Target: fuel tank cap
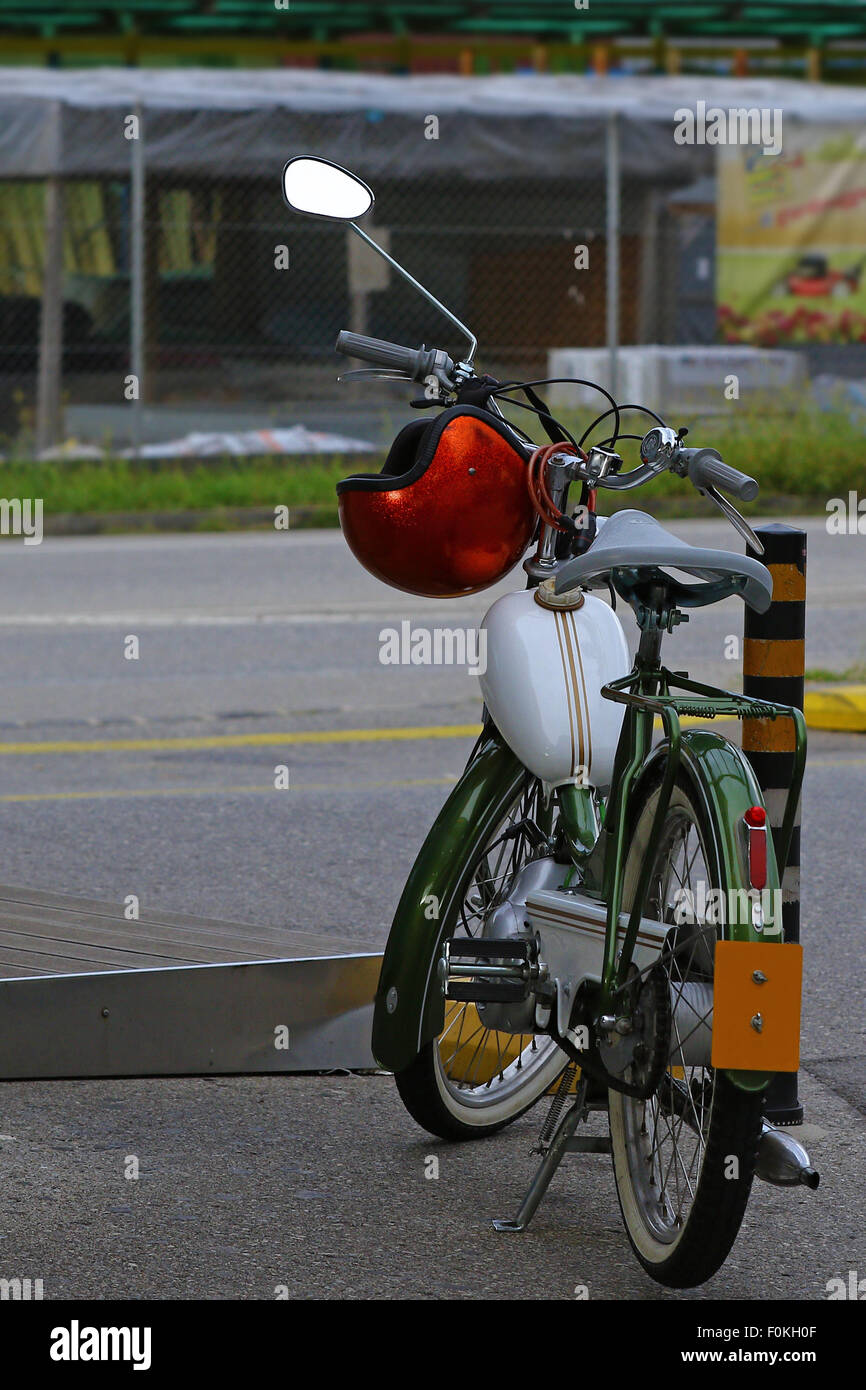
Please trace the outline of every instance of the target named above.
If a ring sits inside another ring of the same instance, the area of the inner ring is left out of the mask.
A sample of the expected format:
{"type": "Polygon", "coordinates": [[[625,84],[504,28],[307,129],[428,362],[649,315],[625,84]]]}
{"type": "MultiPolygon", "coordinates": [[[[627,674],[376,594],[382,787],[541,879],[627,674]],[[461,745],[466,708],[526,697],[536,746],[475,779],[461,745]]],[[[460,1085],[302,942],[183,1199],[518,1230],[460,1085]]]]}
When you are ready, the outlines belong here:
{"type": "Polygon", "coordinates": [[[558,595],[554,591],[555,578],[549,578],[537,586],[534,592],[535,602],[543,607],[559,611],[580,609],[585,601],[585,594],[578,588],[558,595]]]}

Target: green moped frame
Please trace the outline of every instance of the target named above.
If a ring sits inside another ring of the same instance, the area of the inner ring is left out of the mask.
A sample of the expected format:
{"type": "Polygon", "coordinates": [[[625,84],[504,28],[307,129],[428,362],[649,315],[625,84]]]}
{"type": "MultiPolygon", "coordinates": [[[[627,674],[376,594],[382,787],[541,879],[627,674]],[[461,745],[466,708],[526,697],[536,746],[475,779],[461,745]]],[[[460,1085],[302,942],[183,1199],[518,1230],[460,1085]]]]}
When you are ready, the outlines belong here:
{"type": "MultiPolygon", "coordinates": [[[[614,766],[613,786],[599,837],[590,850],[573,788],[560,797],[560,808],[585,877],[581,887],[607,903],[607,928],[599,1012],[603,1012],[627,975],[639,921],[639,908],[632,911],[624,939],[617,939],[630,810],[647,778],[661,778],[661,791],[645,863],[646,881],[639,883],[635,903],[642,902],[672,789],[680,768],[688,776],[719,834],[718,850],[726,870],[723,881],[747,882],[740,826],[746,809],[764,802],[755,774],[742,751],[709,729],[681,729],[680,715],[709,719],[719,715],[793,719],[796,732],[795,764],[781,831],[768,842],[767,886],[774,904],[779,883],[778,863],[786,863],[805,765],[806,729],[801,711],[704,686],[661,668],[637,668],[628,676],[603,688],[603,696],[627,705],[614,766]],[[654,718],[661,718],[665,741],[652,747],[654,718]]],[[[397,1072],[405,1068],[444,1028],[444,989],[434,977],[448,924],[468,888],[473,862],[495,827],[505,795],[518,792],[528,774],[491,723],[487,723],[465,770],[434,823],[405,885],[388,940],[375,1001],[372,1050],[381,1065],[397,1072]]],[[[731,938],[738,941],[782,940],[781,923],[770,918],[760,935],[750,921],[731,924],[731,938]]],[[[765,1073],[728,1072],[733,1083],[744,1090],[763,1089],[771,1078],[765,1073]]]]}

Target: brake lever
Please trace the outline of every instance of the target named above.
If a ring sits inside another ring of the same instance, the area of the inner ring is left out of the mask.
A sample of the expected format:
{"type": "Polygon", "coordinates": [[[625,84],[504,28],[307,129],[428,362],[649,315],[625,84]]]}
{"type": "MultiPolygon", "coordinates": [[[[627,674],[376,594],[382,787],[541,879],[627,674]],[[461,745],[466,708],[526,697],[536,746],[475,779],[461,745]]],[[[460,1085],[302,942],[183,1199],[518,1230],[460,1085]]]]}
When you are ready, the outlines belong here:
{"type": "Polygon", "coordinates": [[[746,520],[726,497],[713,486],[708,486],[697,489],[712,500],[725,516],[746,543],[755,550],[758,555],[763,556],[765,552],[763,544],[746,520]]]}
{"type": "Polygon", "coordinates": [[[380,380],[388,380],[408,382],[414,382],[414,377],[404,373],[383,371],[377,368],[360,368],[350,370],[339,375],[336,380],[340,383],[353,379],[380,380]]]}

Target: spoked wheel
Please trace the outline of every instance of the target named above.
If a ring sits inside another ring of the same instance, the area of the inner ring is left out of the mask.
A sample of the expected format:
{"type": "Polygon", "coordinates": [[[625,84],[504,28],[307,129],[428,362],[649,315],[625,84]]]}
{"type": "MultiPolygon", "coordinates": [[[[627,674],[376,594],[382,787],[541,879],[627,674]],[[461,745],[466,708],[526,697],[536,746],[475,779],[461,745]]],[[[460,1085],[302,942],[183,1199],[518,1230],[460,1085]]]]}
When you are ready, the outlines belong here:
{"type": "MultiPolygon", "coordinates": [[[[529,1033],[516,1034],[485,1026],[475,1004],[449,1000],[442,1034],[421,1051],[413,1063],[395,1077],[403,1103],[421,1126],[446,1139],[471,1139],[491,1134],[521,1115],[542,1096],[563,1070],[567,1059],[551,1039],[529,1033]]],[[[539,838],[552,835],[552,808],[544,809],[539,782],[525,778],[504,797],[501,817],[484,847],[466,867],[467,890],[446,933],[456,942],[483,936],[485,925],[494,909],[506,899],[520,869],[539,853],[539,838]]]]}
{"type": "MultiPolygon", "coordinates": [[[[751,1187],[762,1120],[762,1093],[744,1093],[708,1064],[715,940],[725,929],[707,921],[706,904],[720,900],[711,890],[721,888],[725,904],[733,901],[727,890],[744,886],[725,881],[716,833],[687,784],[674,786],[641,915],[673,924],[656,971],[668,989],[672,1007],[667,1016],[666,1059],[656,1089],[647,1101],[610,1091],[610,1127],[617,1192],[629,1239],[641,1264],[655,1280],[670,1287],[692,1287],[711,1277],[725,1260],[738,1233],[751,1187]]],[[[631,909],[648,846],[651,825],[659,794],[658,788],[647,796],[636,820],[623,880],[623,907],[631,909]]]]}

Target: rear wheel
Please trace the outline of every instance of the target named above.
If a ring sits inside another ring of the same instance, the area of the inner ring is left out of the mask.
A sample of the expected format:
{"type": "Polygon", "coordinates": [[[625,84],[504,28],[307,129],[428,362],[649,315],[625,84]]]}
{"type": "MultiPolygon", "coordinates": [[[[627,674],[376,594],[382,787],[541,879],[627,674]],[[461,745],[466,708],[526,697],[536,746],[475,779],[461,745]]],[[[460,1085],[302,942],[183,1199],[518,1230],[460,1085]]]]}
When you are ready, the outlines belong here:
{"type": "MultiPolygon", "coordinates": [[[[473,1004],[448,1000],[443,1033],[425,1047],[408,1067],[395,1075],[398,1090],[407,1109],[421,1126],[442,1138],[461,1140],[491,1135],[521,1115],[547,1091],[566,1065],[566,1057],[550,1038],[529,1033],[516,1034],[486,1027],[473,1004]]],[[[543,807],[540,783],[526,776],[504,796],[496,828],[474,860],[466,863],[463,877],[468,886],[446,934],[457,941],[484,935],[485,923],[493,910],[505,900],[519,870],[539,853],[539,836],[552,834],[553,809],[543,807]]]]}
{"type": "MultiPolygon", "coordinates": [[[[720,901],[710,890],[722,889],[722,903],[735,901],[727,891],[744,885],[725,881],[715,828],[690,786],[685,781],[674,786],[641,915],[671,923],[671,930],[658,967],[674,1007],[663,1073],[654,1094],[646,1101],[610,1091],[610,1127],[617,1192],[629,1240],[642,1266],[655,1280],[670,1287],[693,1287],[711,1277],[725,1260],[738,1233],[751,1187],[762,1122],[762,1093],[745,1093],[709,1066],[705,1042],[710,1033],[715,939],[726,930],[707,921],[707,904],[720,901]]],[[[648,793],[637,815],[624,873],[623,906],[629,910],[633,905],[660,791],[657,787],[648,793]]]]}

